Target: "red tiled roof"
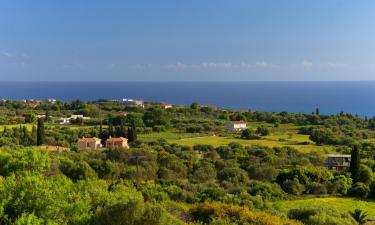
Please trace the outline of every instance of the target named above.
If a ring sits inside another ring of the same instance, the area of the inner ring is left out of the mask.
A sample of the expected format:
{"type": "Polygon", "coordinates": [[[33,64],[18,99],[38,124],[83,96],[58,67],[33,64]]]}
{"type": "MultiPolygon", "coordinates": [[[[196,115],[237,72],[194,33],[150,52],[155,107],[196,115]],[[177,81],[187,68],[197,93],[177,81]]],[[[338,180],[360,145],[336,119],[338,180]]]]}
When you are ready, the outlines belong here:
{"type": "Polygon", "coordinates": [[[79,139],[79,142],[95,142],[100,141],[100,139],[95,137],[91,138],[87,138],[83,137],[84,138],[79,139]]]}
{"type": "Polygon", "coordinates": [[[232,121],[233,124],[246,124],[246,122],[242,121],[232,121]]]}
{"type": "Polygon", "coordinates": [[[122,141],[126,141],[127,143],[128,139],[127,138],[119,137],[117,138],[110,138],[105,141],[109,142],[122,141]]]}

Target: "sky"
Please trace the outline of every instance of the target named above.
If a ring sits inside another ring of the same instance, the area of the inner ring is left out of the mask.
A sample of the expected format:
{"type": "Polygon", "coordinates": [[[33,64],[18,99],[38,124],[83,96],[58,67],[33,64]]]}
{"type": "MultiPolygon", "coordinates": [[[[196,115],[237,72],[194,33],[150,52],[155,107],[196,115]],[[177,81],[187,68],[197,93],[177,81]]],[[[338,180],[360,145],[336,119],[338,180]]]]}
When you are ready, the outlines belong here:
{"type": "Polygon", "coordinates": [[[0,81],[292,81],[343,80],[375,80],[375,0],[352,1],[332,0],[132,0],[0,0],[0,81]]]}

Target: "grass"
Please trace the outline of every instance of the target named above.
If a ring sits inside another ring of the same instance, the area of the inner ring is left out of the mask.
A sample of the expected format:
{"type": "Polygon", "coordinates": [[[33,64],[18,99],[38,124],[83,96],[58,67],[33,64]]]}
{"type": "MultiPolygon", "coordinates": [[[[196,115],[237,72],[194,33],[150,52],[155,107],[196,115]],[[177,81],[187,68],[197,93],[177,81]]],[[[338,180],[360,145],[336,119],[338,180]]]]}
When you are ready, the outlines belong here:
{"type": "Polygon", "coordinates": [[[138,135],[138,139],[144,141],[153,141],[159,139],[164,139],[169,141],[172,140],[180,140],[190,138],[194,138],[202,136],[207,136],[207,134],[195,133],[184,133],[169,131],[165,132],[155,132],[148,134],[140,134],[138,135]]]}
{"type": "Polygon", "coordinates": [[[321,207],[327,207],[336,209],[341,212],[347,212],[352,211],[356,209],[360,209],[366,211],[368,214],[368,218],[375,219],[375,201],[365,201],[357,199],[351,198],[340,198],[328,197],[326,198],[315,198],[298,200],[282,201],[274,202],[273,204],[278,207],[281,211],[286,212],[290,209],[295,208],[308,206],[321,207]]]}
{"type": "MultiPolygon", "coordinates": [[[[329,146],[318,146],[311,144],[307,145],[297,144],[293,144],[287,141],[283,142],[279,141],[278,138],[272,138],[265,137],[268,139],[252,140],[247,140],[231,137],[209,136],[204,137],[186,138],[181,139],[169,140],[169,142],[188,146],[193,146],[199,144],[207,144],[216,147],[234,142],[241,144],[245,146],[249,146],[260,145],[270,147],[278,147],[289,146],[293,147],[302,152],[311,152],[315,151],[323,153],[329,153],[334,152],[335,147],[329,146]]],[[[301,138],[303,137],[298,137],[301,138]]]]}

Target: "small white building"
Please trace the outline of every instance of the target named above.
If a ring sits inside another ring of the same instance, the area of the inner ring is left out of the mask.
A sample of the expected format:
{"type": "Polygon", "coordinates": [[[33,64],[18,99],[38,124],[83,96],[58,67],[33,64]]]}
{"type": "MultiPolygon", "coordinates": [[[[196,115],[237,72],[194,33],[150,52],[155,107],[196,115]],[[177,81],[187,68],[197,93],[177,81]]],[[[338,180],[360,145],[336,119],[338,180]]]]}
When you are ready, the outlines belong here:
{"type": "Polygon", "coordinates": [[[247,129],[247,125],[246,122],[242,121],[231,121],[227,126],[227,131],[230,132],[236,132],[241,131],[247,129]]]}
{"type": "Polygon", "coordinates": [[[172,104],[168,104],[164,103],[161,105],[163,109],[168,109],[173,108],[173,105],[172,104]]]}
{"type": "Polygon", "coordinates": [[[345,155],[328,155],[328,158],[327,163],[324,164],[325,167],[329,169],[335,169],[340,171],[348,169],[350,166],[351,159],[351,155],[347,154],[345,155]]]}
{"type": "Polygon", "coordinates": [[[70,124],[70,118],[59,118],[58,120],[59,124],[63,124],[61,125],[66,124],[70,124]]]}
{"type": "Polygon", "coordinates": [[[127,105],[132,105],[144,108],[144,101],[131,99],[122,99],[121,102],[122,104],[127,105]]]}
{"type": "Polygon", "coordinates": [[[72,115],[68,118],[59,118],[59,124],[70,124],[71,120],[75,120],[79,118],[83,120],[87,120],[91,118],[89,117],[85,117],[82,115],[72,115]]]}

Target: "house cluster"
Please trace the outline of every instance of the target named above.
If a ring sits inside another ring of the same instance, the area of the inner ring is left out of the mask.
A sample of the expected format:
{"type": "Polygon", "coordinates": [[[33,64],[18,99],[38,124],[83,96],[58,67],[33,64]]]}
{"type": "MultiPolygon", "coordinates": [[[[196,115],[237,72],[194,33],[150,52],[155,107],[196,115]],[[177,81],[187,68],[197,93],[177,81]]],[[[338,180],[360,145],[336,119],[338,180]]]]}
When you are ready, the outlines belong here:
{"type": "Polygon", "coordinates": [[[242,121],[231,121],[227,126],[227,132],[237,132],[247,129],[247,125],[246,122],[242,121]]]}
{"type": "Polygon", "coordinates": [[[105,147],[106,148],[116,148],[114,147],[123,148],[129,148],[128,141],[128,139],[123,137],[113,138],[111,137],[105,141],[105,146],[102,145],[101,140],[101,139],[94,137],[90,138],[86,138],[84,137],[78,140],[78,148],[79,150],[92,149],[97,149],[105,147]]]}
{"type": "Polygon", "coordinates": [[[85,117],[82,115],[72,115],[69,117],[65,117],[65,118],[63,117],[58,119],[60,125],[61,124],[70,124],[71,122],[71,120],[75,120],[79,118],[83,120],[87,120],[91,118],[89,117],[85,117]]]}
{"type": "Polygon", "coordinates": [[[324,166],[329,169],[335,169],[339,171],[347,170],[350,166],[351,159],[351,155],[328,155],[328,159],[324,166]]]}

